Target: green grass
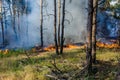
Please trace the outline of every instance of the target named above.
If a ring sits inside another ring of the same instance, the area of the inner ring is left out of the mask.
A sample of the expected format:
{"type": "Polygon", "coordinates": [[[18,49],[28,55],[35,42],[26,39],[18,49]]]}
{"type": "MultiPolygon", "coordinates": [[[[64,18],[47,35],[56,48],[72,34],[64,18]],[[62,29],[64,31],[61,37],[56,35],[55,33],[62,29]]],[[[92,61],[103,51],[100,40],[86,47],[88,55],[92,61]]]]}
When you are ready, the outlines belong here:
{"type": "MultiPolygon", "coordinates": [[[[34,53],[32,53],[33,54],[39,54],[37,55],[31,55],[31,53],[30,52],[30,59],[28,59],[26,55],[23,53],[25,53],[24,50],[10,51],[9,52],[9,53],[4,55],[1,57],[0,58],[0,80],[35,80],[50,80],[44,76],[50,73],[50,68],[49,70],[48,66],[53,66],[50,64],[54,61],[52,60],[55,59],[57,64],[57,66],[58,68],[66,73],[71,73],[80,69],[82,69],[85,63],[85,51],[83,50],[78,49],[74,49],[72,50],[65,50],[64,54],[62,56],[58,56],[53,52],[34,53]]],[[[83,75],[84,80],[114,80],[115,76],[115,73],[119,70],[120,66],[119,67],[118,62],[120,59],[120,52],[113,51],[107,50],[103,50],[101,51],[97,51],[97,60],[99,60],[99,63],[93,66],[98,68],[98,72],[97,73],[90,76],[83,75]]]]}

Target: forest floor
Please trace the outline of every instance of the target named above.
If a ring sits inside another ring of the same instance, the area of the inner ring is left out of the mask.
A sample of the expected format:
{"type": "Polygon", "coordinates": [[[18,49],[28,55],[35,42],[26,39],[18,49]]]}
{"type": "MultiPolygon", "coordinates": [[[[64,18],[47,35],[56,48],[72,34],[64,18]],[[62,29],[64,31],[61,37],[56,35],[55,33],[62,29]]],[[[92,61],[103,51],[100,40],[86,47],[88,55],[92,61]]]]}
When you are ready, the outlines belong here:
{"type": "MultiPolygon", "coordinates": [[[[2,52],[0,54],[0,80],[48,80],[50,79],[45,76],[49,76],[50,77],[52,75],[51,70],[56,69],[56,66],[60,71],[64,72],[62,73],[66,78],[66,76],[71,77],[71,76],[74,77],[73,75],[78,75],[78,76],[72,79],[73,80],[117,80],[116,77],[120,77],[120,52],[115,50],[111,50],[105,49],[97,50],[97,64],[93,65],[93,70],[95,70],[95,71],[91,76],[85,75],[87,74],[82,74],[82,76],[79,76],[78,73],[76,72],[78,72],[84,68],[85,64],[85,50],[83,49],[75,48],[73,49],[67,49],[65,50],[63,55],[59,56],[56,55],[54,51],[36,53],[28,52],[24,53],[26,52],[23,50],[17,50],[15,51],[13,50],[8,53],[2,52]]],[[[7,52],[7,50],[5,51],[7,52]]]]}

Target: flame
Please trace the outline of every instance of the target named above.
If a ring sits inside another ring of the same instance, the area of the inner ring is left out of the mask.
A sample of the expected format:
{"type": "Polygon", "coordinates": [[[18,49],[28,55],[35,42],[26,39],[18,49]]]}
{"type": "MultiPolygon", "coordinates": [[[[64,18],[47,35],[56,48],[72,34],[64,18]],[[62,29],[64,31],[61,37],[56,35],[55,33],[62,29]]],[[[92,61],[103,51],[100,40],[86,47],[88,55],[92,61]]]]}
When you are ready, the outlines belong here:
{"type": "Polygon", "coordinates": [[[9,52],[8,48],[7,50],[6,48],[3,53],[4,54],[8,54],[9,52]]]}
{"type": "Polygon", "coordinates": [[[4,49],[6,50],[0,50],[0,53],[3,54],[8,54],[9,53],[9,49],[4,49]]]}
{"type": "Polygon", "coordinates": [[[50,45],[50,46],[44,48],[45,51],[51,51],[55,50],[55,46],[54,45],[50,45]]]}
{"type": "MultiPolygon", "coordinates": [[[[114,48],[119,49],[120,48],[119,44],[115,43],[110,44],[106,43],[105,43],[98,41],[96,44],[96,46],[100,48],[104,48],[113,49],[114,48]]],[[[80,46],[72,44],[66,44],[68,45],[64,45],[64,49],[85,49],[86,48],[86,44],[80,46]]],[[[50,46],[44,48],[44,51],[54,51],[55,50],[55,46],[54,45],[50,45],[50,46]]],[[[0,50],[0,53],[3,54],[8,54],[9,53],[9,49],[4,49],[6,50],[0,50]]],[[[31,52],[35,52],[39,49],[35,47],[35,48],[30,49],[33,51],[31,52]]],[[[60,48],[60,47],[59,46],[59,48],[60,48]]]]}
{"type": "MultiPolygon", "coordinates": [[[[77,49],[75,48],[85,49],[86,47],[86,45],[80,46],[79,46],[72,44],[66,44],[68,45],[64,45],[64,49],[77,49]]],[[[55,50],[55,46],[53,45],[51,45],[43,49],[46,51],[51,51],[55,50]]],[[[59,46],[59,48],[60,48],[60,47],[59,46]]]]}
{"type": "MultiPolygon", "coordinates": [[[[108,48],[110,49],[117,48],[115,49],[120,48],[120,46],[116,43],[114,43],[110,44],[101,42],[97,42],[96,45],[97,47],[102,48],[108,48]]],[[[83,46],[79,46],[72,44],[68,44],[63,47],[66,49],[77,49],[75,48],[84,49],[86,48],[86,44],[82,45],[83,46]]],[[[53,45],[51,45],[43,49],[46,51],[51,51],[55,50],[55,46],[53,45]]]]}
{"type": "Polygon", "coordinates": [[[69,44],[68,43],[67,48],[72,49],[80,48],[81,49],[85,49],[86,48],[86,44],[80,46],[76,45],[69,44]]]}
{"type": "Polygon", "coordinates": [[[65,48],[71,48],[71,49],[75,48],[79,48],[79,46],[70,44],[69,44],[65,46],[67,47],[65,48]]]}
{"type": "Polygon", "coordinates": [[[98,42],[96,43],[97,47],[102,48],[110,48],[108,49],[116,48],[120,48],[120,47],[117,43],[113,43],[111,44],[100,42],[98,42]]]}

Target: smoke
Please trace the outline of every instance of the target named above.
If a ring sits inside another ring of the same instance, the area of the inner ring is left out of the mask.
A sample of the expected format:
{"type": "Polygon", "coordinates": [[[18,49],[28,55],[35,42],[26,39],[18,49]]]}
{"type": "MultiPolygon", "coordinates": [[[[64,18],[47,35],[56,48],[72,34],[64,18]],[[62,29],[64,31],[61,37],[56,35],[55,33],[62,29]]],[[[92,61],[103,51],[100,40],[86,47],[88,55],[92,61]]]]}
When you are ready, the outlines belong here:
{"type": "Polygon", "coordinates": [[[118,33],[120,27],[119,23],[120,25],[120,20],[116,18],[112,15],[113,12],[109,10],[104,11],[100,11],[99,9],[97,19],[98,20],[97,31],[97,37],[100,38],[118,38],[119,34],[118,33]]]}
{"type": "MultiPolygon", "coordinates": [[[[41,44],[40,41],[40,0],[25,0],[29,2],[28,8],[30,12],[27,16],[26,14],[20,15],[19,21],[17,17],[16,17],[15,21],[16,19],[16,29],[17,35],[15,35],[15,33],[12,27],[13,27],[11,21],[10,11],[7,12],[7,28],[5,30],[5,39],[7,44],[5,48],[27,48],[32,47],[36,45],[40,45],[41,44]],[[20,32],[18,28],[18,27],[18,23],[20,27],[20,32]]],[[[87,15],[87,9],[86,11],[87,4],[87,0],[83,0],[77,1],[79,0],[73,0],[71,3],[67,0],[66,7],[66,14],[65,31],[65,41],[66,43],[70,43],[85,42],[86,31],[87,15]]],[[[44,46],[51,45],[49,44],[54,44],[54,15],[53,17],[54,11],[54,5],[53,7],[54,0],[44,0],[44,25],[43,23],[44,28],[43,32],[44,40],[44,46]]],[[[2,45],[2,40],[0,40],[0,41],[2,45]]],[[[0,36],[2,39],[2,35],[1,35],[0,36]]],[[[0,30],[0,35],[1,33],[1,31],[0,30]]]]}
{"type": "MultiPolygon", "coordinates": [[[[20,3],[26,3],[26,1],[28,1],[28,11],[27,15],[25,14],[19,16],[19,20],[16,14],[15,25],[16,25],[15,28],[17,34],[16,36],[14,29],[13,31],[13,26],[11,20],[12,16],[10,16],[10,10],[6,11],[7,12],[6,19],[5,18],[3,19],[4,23],[5,28],[4,32],[5,36],[5,44],[6,44],[5,48],[28,48],[36,46],[34,45],[38,45],[42,44],[40,42],[40,0],[21,0],[23,1],[20,3]],[[18,25],[18,23],[20,28],[19,30],[18,25]],[[6,24],[7,24],[6,27],[5,24],[6,24]],[[6,23],[5,22],[6,20],[6,23]]],[[[72,2],[71,2],[68,0],[66,0],[66,10],[65,33],[65,43],[72,43],[85,42],[86,40],[86,35],[87,17],[87,0],[72,0],[72,2]]],[[[43,10],[44,14],[43,29],[43,34],[44,46],[47,46],[51,44],[54,44],[54,0],[43,0],[44,5],[43,10]]],[[[98,34],[97,36],[100,37],[112,36],[116,36],[117,28],[119,21],[111,17],[105,12],[98,12],[98,21],[99,21],[97,30],[98,34]],[[112,24],[115,23],[114,25],[112,24]],[[104,27],[104,31],[103,29],[104,27]]],[[[0,28],[0,44],[2,44],[2,31],[0,28]]],[[[10,7],[5,2],[4,5],[5,6],[10,7]]],[[[19,5],[18,3],[17,7],[19,5]]]]}

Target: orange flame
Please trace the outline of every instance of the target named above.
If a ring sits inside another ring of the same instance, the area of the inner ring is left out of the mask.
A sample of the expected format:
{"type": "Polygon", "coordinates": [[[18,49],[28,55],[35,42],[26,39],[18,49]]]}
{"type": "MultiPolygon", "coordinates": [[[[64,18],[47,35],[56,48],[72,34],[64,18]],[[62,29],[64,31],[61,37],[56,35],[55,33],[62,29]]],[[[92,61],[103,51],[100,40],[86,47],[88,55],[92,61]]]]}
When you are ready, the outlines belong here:
{"type": "Polygon", "coordinates": [[[4,49],[6,50],[0,50],[0,53],[3,54],[8,54],[9,53],[9,49],[4,49]]]}
{"type": "Polygon", "coordinates": [[[55,50],[55,46],[54,45],[50,45],[50,46],[44,48],[45,51],[51,51],[55,50]]]}
{"type": "Polygon", "coordinates": [[[96,43],[97,47],[103,48],[107,48],[111,49],[114,48],[120,48],[120,46],[116,43],[111,44],[100,42],[98,42],[96,43]]]}
{"type": "MultiPolygon", "coordinates": [[[[68,45],[64,45],[64,49],[77,49],[75,48],[85,49],[86,45],[80,46],[75,45],[71,44],[66,44],[68,45]]],[[[55,46],[53,45],[51,45],[43,49],[46,51],[51,51],[55,50],[55,46]]],[[[59,48],[60,48],[60,47],[59,46],[59,48]]]]}

